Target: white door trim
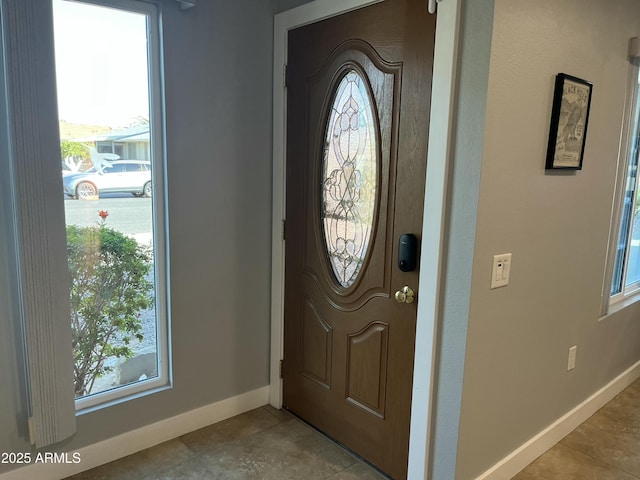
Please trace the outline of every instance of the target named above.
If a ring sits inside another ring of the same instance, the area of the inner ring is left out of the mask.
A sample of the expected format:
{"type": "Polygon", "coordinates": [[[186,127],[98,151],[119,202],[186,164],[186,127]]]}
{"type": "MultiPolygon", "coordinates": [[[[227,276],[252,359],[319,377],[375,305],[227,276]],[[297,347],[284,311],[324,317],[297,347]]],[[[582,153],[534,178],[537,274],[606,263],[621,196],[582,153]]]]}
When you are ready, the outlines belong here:
{"type": "MultiPolygon", "coordinates": [[[[408,479],[428,479],[430,425],[432,416],[433,374],[435,370],[439,288],[442,271],[441,261],[442,257],[447,175],[447,162],[450,152],[453,127],[452,114],[454,103],[458,29],[461,0],[447,0],[438,4],[430,125],[423,228],[421,251],[420,292],[418,299],[417,327],[408,479]]],[[[283,357],[284,285],[285,242],[283,238],[283,224],[285,217],[286,183],[286,110],[285,71],[288,31],[295,28],[375,3],[382,0],[316,0],[274,16],[273,133],[272,264],[270,385],[269,394],[270,404],[277,408],[282,407],[282,381],[280,377],[280,364],[283,357]]]]}

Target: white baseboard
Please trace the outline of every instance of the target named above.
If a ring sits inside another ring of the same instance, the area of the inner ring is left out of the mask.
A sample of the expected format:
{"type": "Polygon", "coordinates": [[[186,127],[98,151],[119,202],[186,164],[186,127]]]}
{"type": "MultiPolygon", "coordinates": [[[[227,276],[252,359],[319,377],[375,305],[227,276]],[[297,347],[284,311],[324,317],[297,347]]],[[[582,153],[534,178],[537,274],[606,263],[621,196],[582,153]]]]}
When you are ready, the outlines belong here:
{"type": "Polygon", "coordinates": [[[510,479],[580,425],[623,390],[640,377],[640,361],[631,367],[572,410],[549,426],[478,477],[474,480],[506,480],[510,479]]]}
{"type": "Polygon", "coordinates": [[[215,423],[267,404],[269,400],[269,387],[265,386],[255,390],[199,408],[82,448],[75,452],[68,452],[69,463],[32,463],[27,466],[10,471],[0,475],[0,480],[58,480],[118,459],[215,423]],[[81,461],[76,464],[72,463],[74,453],[81,461]]]}

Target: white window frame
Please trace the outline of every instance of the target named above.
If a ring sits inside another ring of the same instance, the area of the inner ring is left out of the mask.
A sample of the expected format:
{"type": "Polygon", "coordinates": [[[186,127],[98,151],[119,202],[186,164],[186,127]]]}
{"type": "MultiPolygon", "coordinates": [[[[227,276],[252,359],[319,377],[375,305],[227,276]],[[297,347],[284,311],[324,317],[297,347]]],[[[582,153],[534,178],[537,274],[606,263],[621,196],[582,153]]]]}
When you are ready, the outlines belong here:
{"type": "Polygon", "coordinates": [[[169,290],[167,213],[167,200],[165,192],[166,180],[166,161],[164,143],[164,92],[162,71],[160,13],[158,5],[138,0],[68,0],[91,5],[101,6],[147,15],[148,43],[150,138],[150,147],[153,160],[153,219],[155,290],[155,305],[157,325],[157,342],[158,376],[80,398],[75,400],[76,409],[78,414],[88,413],[101,408],[166,389],[171,387],[171,367],[169,341],[169,290]]]}
{"type": "MultiPolygon", "coordinates": [[[[612,285],[617,263],[617,251],[621,230],[627,226],[623,223],[624,203],[627,192],[627,185],[631,160],[635,148],[634,144],[637,140],[637,136],[640,129],[640,99],[639,74],[638,59],[630,53],[627,94],[620,141],[617,176],[608,252],[606,273],[603,288],[603,304],[601,313],[603,316],[640,299],[640,281],[626,287],[629,256],[630,249],[627,250],[622,261],[622,287],[620,292],[612,294],[612,285]]],[[[638,191],[640,187],[640,165],[638,165],[635,188],[632,198],[631,210],[635,211],[638,191]]],[[[633,213],[628,228],[629,234],[627,242],[630,246],[633,227],[633,213]]]]}

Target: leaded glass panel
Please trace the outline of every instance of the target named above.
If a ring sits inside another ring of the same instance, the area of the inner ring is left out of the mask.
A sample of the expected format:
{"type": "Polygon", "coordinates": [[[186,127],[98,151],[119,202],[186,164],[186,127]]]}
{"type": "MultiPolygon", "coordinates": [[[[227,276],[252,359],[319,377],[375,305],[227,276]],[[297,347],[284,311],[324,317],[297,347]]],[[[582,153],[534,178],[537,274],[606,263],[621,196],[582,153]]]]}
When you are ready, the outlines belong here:
{"type": "Polygon", "coordinates": [[[350,69],[338,84],[327,122],[323,166],[322,213],[325,243],[330,264],[337,280],[342,287],[348,288],[355,282],[364,262],[370,245],[377,188],[377,150],[375,121],[371,98],[364,79],[357,71],[350,69]]]}

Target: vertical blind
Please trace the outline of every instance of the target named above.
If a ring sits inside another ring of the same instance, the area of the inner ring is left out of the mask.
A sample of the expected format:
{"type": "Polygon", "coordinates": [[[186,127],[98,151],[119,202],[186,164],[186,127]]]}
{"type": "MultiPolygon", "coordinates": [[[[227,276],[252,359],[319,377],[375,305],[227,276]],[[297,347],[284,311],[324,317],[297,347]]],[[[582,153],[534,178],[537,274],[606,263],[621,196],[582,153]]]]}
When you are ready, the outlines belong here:
{"type": "Polygon", "coordinates": [[[60,156],[56,101],[51,2],[39,0],[1,0],[3,63],[0,69],[4,76],[7,111],[5,116],[9,131],[10,169],[2,175],[10,175],[14,192],[12,205],[17,256],[19,301],[25,339],[31,441],[39,448],[64,440],[75,432],[75,413],[67,264],[63,201],[51,202],[50,198],[61,198],[60,156]]]}

